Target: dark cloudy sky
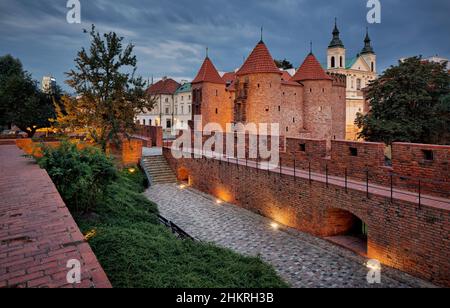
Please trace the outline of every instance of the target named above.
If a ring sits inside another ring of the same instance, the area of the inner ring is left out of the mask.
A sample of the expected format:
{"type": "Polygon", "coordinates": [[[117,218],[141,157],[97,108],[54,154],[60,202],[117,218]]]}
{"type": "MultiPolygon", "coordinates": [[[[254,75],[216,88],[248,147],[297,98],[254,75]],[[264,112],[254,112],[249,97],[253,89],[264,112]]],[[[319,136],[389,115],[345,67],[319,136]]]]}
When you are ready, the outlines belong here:
{"type": "MultiPolygon", "coordinates": [[[[242,63],[243,56],[247,55],[259,40],[261,25],[264,25],[264,40],[275,58],[286,58],[298,66],[309,51],[309,40],[314,41],[314,51],[320,61],[325,62],[326,47],[330,43],[334,17],[338,18],[342,38],[350,58],[362,49],[366,25],[367,1],[363,0],[154,0],[80,0],[82,25],[67,24],[66,19],[66,0],[0,0],[0,55],[9,53],[21,59],[26,69],[39,81],[46,74],[53,74],[61,85],[65,77],[64,73],[73,67],[73,60],[80,47],[88,45],[87,35],[81,31],[94,23],[100,31],[115,31],[136,45],[139,73],[146,78],[152,75],[156,77],[166,75],[178,78],[193,78],[203,59],[206,45],[210,47],[210,55],[219,70],[233,70],[242,63]]],[[[416,55],[432,56],[437,54],[450,58],[450,0],[382,0],[382,23],[369,26],[375,50],[378,56],[380,69],[384,69],[402,57],[416,55]]]]}

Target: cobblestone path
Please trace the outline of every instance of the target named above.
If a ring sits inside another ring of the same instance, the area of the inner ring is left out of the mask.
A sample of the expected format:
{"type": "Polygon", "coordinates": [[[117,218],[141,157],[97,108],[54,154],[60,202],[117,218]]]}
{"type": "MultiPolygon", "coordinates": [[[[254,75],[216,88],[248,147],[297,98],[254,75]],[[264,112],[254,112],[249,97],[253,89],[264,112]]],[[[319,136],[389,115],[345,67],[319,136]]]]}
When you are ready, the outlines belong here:
{"type": "Polygon", "coordinates": [[[186,189],[181,189],[175,184],[154,185],[145,192],[146,196],[158,205],[161,215],[172,221],[192,236],[202,241],[211,242],[223,247],[229,248],[244,255],[259,256],[265,261],[272,264],[281,277],[293,287],[314,287],[327,288],[336,287],[340,288],[349,287],[355,288],[378,287],[433,287],[430,284],[395,270],[383,267],[382,272],[382,283],[378,285],[369,285],[366,278],[368,270],[365,264],[367,260],[351,252],[320,239],[287,227],[274,230],[271,220],[234,205],[226,204],[217,204],[213,197],[190,188],[186,189]]]}

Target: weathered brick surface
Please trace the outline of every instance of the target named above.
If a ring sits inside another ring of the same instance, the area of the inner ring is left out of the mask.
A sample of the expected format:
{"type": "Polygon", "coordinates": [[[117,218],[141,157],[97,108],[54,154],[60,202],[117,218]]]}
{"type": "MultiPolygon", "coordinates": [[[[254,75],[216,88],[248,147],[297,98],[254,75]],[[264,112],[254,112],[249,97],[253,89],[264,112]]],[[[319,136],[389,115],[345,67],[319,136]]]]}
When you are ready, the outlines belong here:
{"type": "Polygon", "coordinates": [[[163,131],[162,127],[158,126],[153,126],[137,125],[137,127],[136,134],[141,136],[146,137],[151,141],[151,143],[146,145],[148,147],[162,147],[163,143],[163,131]]]}
{"type": "MultiPolygon", "coordinates": [[[[392,163],[387,165],[385,155],[386,146],[382,143],[360,142],[336,140],[332,140],[329,147],[327,140],[299,138],[286,138],[282,135],[279,140],[280,148],[280,160],[282,165],[293,168],[294,166],[299,170],[317,172],[325,175],[327,171],[330,176],[346,177],[350,180],[366,181],[368,176],[370,184],[382,185],[390,189],[391,185],[396,189],[407,190],[414,194],[431,195],[450,199],[450,146],[398,143],[394,143],[392,147],[392,163]],[[424,151],[431,151],[433,160],[427,160],[424,151]]],[[[201,132],[193,132],[191,138],[193,146],[195,133],[204,144],[211,136],[201,136],[201,132]]],[[[249,158],[249,146],[251,137],[245,135],[246,157],[249,158]]],[[[226,154],[226,141],[224,136],[223,150],[226,154]]],[[[271,140],[268,136],[267,148],[270,148],[271,140]]],[[[234,145],[234,153],[237,153],[237,141],[234,145]]],[[[257,140],[257,136],[252,136],[257,140]]]]}
{"type": "Polygon", "coordinates": [[[266,171],[213,159],[173,159],[170,150],[164,148],[164,155],[175,172],[182,172],[185,178],[188,173],[189,183],[195,188],[213,195],[227,202],[233,203],[275,220],[285,225],[320,236],[329,236],[344,233],[351,222],[349,213],[363,220],[369,227],[368,246],[368,257],[380,260],[383,263],[411,274],[444,286],[450,286],[450,206],[443,203],[436,203],[432,201],[419,205],[414,198],[410,199],[396,194],[392,203],[388,194],[381,190],[372,190],[368,198],[363,188],[355,184],[346,189],[342,185],[332,181],[328,185],[315,175],[311,183],[306,176],[293,177],[292,175],[266,171]]]}
{"type": "Polygon", "coordinates": [[[84,238],[48,175],[45,171],[41,169],[30,159],[24,158],[23,153],[14,145],[1,145],[0,150],[0,287],[94,287],[103,288],[111,287],[107,277],[88,244],[84,242],[84,238]],[[80,261],[82,266],[82,283],[78,285],[67,284],[66,276],[68,272],[67,263],[69,259],[76,259],[80,261]]]}
{"type": "MultiPolygon", "coordinates": [[[[114,156],[125,166],[130,165],[137,165],[142,157],[142,147],[146,141],[138,138],[134,138],[129,140],[125,138],[122,143],[122,147],[118,149],[112,144],[108,146],[108,152],[114,156]]],[[[42,157],[42,145],[44,146],[56,148],[60,146],[61,142],[57,141],[53,142],[35,142],[30,139],[15,139],[15,144],[28,155],[31,155],[35,157],[42,157]]],[[[78,149],[83,149],[93,145],[88,143],[78,142],[76,144],[78,149]]],[[[161,137],[161,142],[160,146],[162,146],[162,134],[161,137]]]]}

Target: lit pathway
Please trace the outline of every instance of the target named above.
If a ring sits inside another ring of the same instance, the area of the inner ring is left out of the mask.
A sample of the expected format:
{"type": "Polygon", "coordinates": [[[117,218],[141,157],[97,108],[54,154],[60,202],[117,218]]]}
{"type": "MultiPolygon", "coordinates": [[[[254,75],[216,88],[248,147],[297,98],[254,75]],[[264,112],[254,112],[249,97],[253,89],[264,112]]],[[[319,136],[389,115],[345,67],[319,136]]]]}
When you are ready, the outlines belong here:
{"type": "MultiPolygon", "coordinates": [[[[273,265],[279,274],[294,287],[372,287],[366,282],[367,269],[364,264],[366,260],[348,251],[322,240],[289,228],[276,231],[272,229],[270,220],[239,207],[227,204],[217,205],[212,197],[192,189],[181,190],[174,184],[164,184],[151,187],[146,193],[149,199],[157,203],[161,214],[175,223],[185,231],[196,238],[208,242],[212,242],[221,246],[226,247],[243,254],[255,256],[260,255],[262,259],[273,265]]],[[[422,287],[431,285],[410,276],[391,269],[383,269],[381,287],[422,287]]]]}

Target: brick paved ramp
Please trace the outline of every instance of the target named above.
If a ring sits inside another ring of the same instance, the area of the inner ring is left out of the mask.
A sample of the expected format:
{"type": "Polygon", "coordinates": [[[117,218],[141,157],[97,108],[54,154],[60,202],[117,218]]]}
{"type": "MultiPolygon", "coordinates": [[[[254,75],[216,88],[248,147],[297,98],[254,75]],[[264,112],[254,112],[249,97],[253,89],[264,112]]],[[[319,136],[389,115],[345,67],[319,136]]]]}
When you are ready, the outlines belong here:
{"type": "Polygon", "coordinates": [[[211,242],[243,254],[254,256],[260,255],[262,259],[273,265],[277,272],[293,287],[308,287],[333,288],[352,287],[356,288],[377,287],[434,287],[433,285],[400,272],[386,267],[382,268],[382,285],[369,285],[366,278],[368,271],[365,265],[367,260],[351,252],[323,240],[289,228],[274,230],[271,226],[272,221],[268,219],[239,207],[227,204],[217,204],[215,199],[194,189],[187,189],[181,190],[176,184],[158,184],[147,189],[146,196],[157,204],[161,214],[175,223],[192,236],[203,241],[211,242]]]}
{"type": "Polygon", "coordinates": [[[9,287],[87,287],[108,288],[112,286],[90,247],[85,241],[80,231],[47,173],[36,165],[33,160],[23,157],[23,153],[14,145],[0,145],[0,288],[9,287]],[[66,278],[68,272],[67,261],[72,259],[80,260],[82,268],[81,284],[68,284],[66,278]]]}

